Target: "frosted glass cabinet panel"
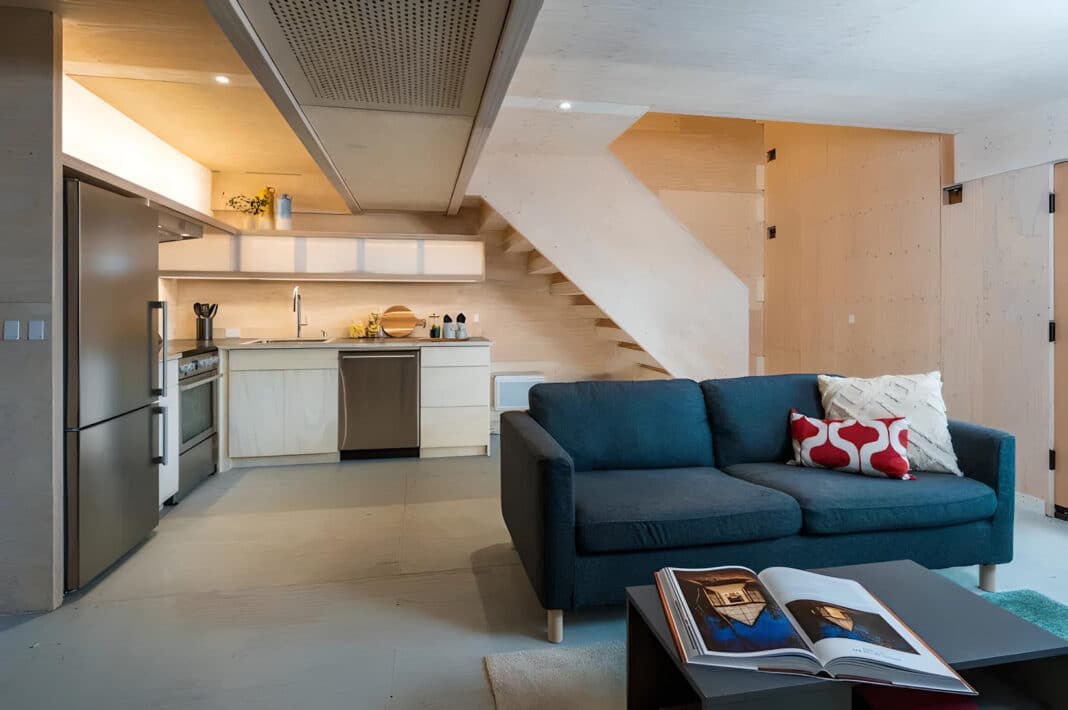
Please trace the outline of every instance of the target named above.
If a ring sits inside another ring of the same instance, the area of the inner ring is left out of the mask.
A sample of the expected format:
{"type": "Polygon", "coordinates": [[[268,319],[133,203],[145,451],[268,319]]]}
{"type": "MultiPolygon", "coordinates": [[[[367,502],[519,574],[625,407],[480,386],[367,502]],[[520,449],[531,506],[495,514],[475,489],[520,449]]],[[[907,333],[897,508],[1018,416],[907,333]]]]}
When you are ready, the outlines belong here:
{"type": "Polygon", "coordinates": [[[412,237],[379,238],[335,233],[321,236],[294,236],[290,234],[230,235],[210,235],[200,239],[160,244],[159,252],[160,276],[164,278],[278,278],[299,280],[303,274],[308,280],[423,281],[443,281],[470,282],[483,280],[485,272],[484,242],[476,239],[467,240],[412,237]]]}
{"type": "Polygon", "coordinates": [[[296,271],[295,247],[296,241],[293,237],[242,235],[240,239],[240,271],[250,273],[292,273],[296,271]]]}
{"type": "Polygon", "coordinates": [[[362,240],[351,238],[317,238],[305,239],[305,264],[307,273],[355,273],[360,270],[359,255],[362,240]]]}
{"type": "Polygon", "coordinates": [[[419,273],[419,241],[403,239],[365,239],[364,273],[377,274],[415,275],[419,273]]]}
{"type": "Polygon", "coordinates": [[[484,267],[484,244],[480,241],[448,241],[426,240],[424,247],[424,273],[428,275],[456,276],[461,275],[479,275],[483,273],[484,267]]]}

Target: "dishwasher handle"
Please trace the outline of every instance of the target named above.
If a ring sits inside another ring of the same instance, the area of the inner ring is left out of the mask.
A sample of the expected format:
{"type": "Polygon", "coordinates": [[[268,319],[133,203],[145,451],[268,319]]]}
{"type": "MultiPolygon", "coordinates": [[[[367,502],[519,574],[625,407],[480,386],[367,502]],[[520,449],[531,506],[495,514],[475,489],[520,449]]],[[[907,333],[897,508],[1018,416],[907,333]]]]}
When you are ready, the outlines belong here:
{"type": "Polygon", "coordinates": [[[341,354],[341,360],[368,359],[412,359],[416,357],[416,353],[402,353],[398,354],[376,353],[369,354],[341,354]]]}

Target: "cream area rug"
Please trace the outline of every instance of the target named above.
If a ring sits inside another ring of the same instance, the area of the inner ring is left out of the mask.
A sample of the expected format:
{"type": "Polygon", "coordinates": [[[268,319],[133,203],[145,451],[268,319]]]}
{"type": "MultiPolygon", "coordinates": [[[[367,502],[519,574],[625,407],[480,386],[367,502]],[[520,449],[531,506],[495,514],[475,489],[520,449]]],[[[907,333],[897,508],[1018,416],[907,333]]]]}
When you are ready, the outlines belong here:
{"type": "Polygon", "coordinates": [[[554,710],[615,710],[626,706],[625,687],[626,663],[625,641],[617,641],[581,647],[557,647],[498,654],[486,657],[484,661],[497,710],[541,710],[547,708],[554,710]]]}

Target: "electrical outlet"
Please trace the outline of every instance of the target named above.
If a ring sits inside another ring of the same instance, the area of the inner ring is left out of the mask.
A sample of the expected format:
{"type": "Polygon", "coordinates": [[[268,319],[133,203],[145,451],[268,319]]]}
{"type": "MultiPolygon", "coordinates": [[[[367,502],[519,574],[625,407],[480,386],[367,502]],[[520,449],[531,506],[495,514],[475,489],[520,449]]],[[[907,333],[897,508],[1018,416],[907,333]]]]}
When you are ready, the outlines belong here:
{"type": "Polygon", "coordinates": [[[855,314],[849,314],[848,317],[848,322],[850,325],[855,324],[856,321],[855,314]]]}
{"type": "Polygon", "coordinates": [[[471,318],[473,323],[478,323],[480,319],[479,313],[476,312],[472,314],[471,318]]]}
{"type": "Polygon", "coordinates": [[[225,328],[225,337],[230,338],[236,338],[240,337],[240,329],[236,328],[225,328]]]}

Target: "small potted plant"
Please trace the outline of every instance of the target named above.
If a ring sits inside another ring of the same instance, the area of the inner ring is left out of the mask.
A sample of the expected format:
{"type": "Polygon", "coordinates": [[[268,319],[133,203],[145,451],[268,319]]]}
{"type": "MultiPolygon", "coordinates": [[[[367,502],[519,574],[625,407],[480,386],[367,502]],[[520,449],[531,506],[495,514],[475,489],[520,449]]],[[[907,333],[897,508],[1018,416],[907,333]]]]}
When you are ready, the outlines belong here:
{"type": "Polygon", "coordinates": [[[227,200],[227,205],[232,209],[245,215],[246,222],[245,229],[271,229],[269,221],[273,189],[266,188],[256,195],[251,197],[244,195],[236,195],[227,200]]]}

